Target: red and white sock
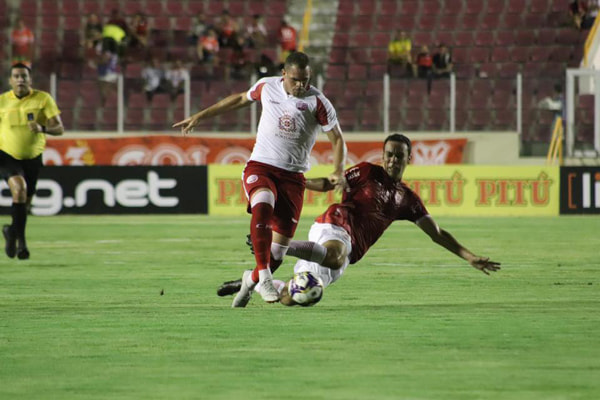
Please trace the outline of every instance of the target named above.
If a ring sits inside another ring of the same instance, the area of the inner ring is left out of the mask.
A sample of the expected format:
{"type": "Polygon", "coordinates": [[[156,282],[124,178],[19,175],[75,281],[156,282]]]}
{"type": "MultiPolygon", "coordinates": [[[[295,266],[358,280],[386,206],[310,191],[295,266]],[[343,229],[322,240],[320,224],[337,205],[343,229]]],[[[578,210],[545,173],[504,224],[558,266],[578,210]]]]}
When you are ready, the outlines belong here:
{"type": "Polygon", "coordinates": [[[252,212],[250,231],[251,237],[256,263],[256,267],[252,275],[253,282],[259,282],[259,271],[267,269],[270,275],[269,269],[272,238],[271,218],[273,214],[275,201],[274,194],[269,191],[262,191],[253,196],[251,202],[251,214],[252,212]]]}

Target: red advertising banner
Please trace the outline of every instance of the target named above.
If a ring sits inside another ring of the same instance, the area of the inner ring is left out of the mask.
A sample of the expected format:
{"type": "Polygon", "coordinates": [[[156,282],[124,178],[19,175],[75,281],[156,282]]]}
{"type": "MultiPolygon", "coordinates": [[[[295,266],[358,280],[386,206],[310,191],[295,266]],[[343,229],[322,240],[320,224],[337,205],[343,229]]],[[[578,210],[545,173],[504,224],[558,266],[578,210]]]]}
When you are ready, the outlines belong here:
{"type": "MultiPolygon", "coordinates": [[[[211,138],[190,136],[186,137],[165,135],[160,136],[77,139],[56,139],[48,138],[44,159],[45,165],[143,165],[147,166],[227,164],[245,163],[250,156],[254,143],[254,138],[243,139],[239,138],[211,138]]],[[[442,140],[413,140],[413,164],[422,165],[454,164],[462,162],[467,139],[446,139],[442,140]]],[[[380,162],[382,154],[382,141],[348,141],[347,145],[348,149],[348,164],[354,164],[361,161],[380,162]]],[[[320,141],[315,144],[311,157],[311,165],[332,163],[331,144],[327,141],[320,141]]]]}

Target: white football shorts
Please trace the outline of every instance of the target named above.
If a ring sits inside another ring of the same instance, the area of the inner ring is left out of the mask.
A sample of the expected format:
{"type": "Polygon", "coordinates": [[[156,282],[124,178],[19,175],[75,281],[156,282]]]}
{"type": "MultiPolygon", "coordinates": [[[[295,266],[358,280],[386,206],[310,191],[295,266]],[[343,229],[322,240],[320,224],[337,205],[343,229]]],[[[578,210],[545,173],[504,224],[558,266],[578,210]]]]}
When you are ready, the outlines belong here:
{"type": "Polygon", "coordinates": [[[315,242],[319,244],[322,244],[328,241],[334,240],[342,242],[346,246],[348,254],[341,269],[334,270],[324,267],[314,262],[299,259],[294,266],[294,273],[308,271],[319,277],[323,282],[325,288],[340,278],[350,261],[349,256],[351,252],[352,248],[350,235],[342,228],[335,225],[324,223],[318,223],[314,222],[310,229],[308,237],[309,241],[315,242]]]}

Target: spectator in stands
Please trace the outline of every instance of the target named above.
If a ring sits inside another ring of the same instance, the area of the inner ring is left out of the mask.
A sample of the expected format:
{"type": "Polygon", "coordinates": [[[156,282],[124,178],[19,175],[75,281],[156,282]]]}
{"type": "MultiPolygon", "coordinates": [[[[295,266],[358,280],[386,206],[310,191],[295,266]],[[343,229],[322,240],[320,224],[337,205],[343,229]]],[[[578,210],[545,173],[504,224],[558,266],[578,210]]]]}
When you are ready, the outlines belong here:
{"type": "Polygon", "coordinates": [[[248,66],[250,65],[250,61],[247,53],[245,49],[245,42],[244,37],[240,35],[241,36],[236,36],[236,41],[234,46],[229,61],[225,67],[225,77],[227,81],[230,78],[239,79],[243,79],[248,77],[248,66]]]}
{"type": "Polygon", "coordinates": [[[246,34],[249,47],[259,50],[259,51],[265,47],[267,39],[267,31],[265,26],[261,15],[255,14],[253,17],[252,23],[247,27],[246,34]]]}
{"type": "Polygon", "coordinates": [[[10,38],[12,50],[12,65],[20,63],[25,65],[30,68],[31,68],[33,57],[33,51],[34,35],[32,31],[26,26],[25,21],[20,17],[16,22],[14,29],[12,30],[10,38]]]}
{"type": "Polygon", "coordinates": [[[289,24],[285,19],[282,19],[280,29],[279,27],[278,37],[280,48],[279,47],[280,52],[279,59],[281,67],[283,67],[284,62],[291,53],[297,51],[297,34],[296,29],[289,24]]]}
{"type": "Polygon", "coordinates": [[[118,65],[119,57],[117,53],[117,44],[112,38],[103,38],[101,46],[101,51],[98,57],[97,66],[97,72],[100,95],[101,103],[104,107],[107,98],[110,92],[116,89],[116,85],[118,78],[118,65]]]}
{"type": "Polygon", "coordinates": [[[86,24],[84,28],[83,37],[83,45],[86,51],[94,49],[101,44],[102,38],[103,26],[96,13],[92,13],[88,16],[86,24]]]}
{"type": "Polygon", "coordinates": [[[433,60],[428,48],[428,46],[423,45],[425,46],[421,46],[420,50],[416,58],[415,66],[414,67],[415,75],[420,78],[427,80],[427,90],[429,94],[431,90],[431,83],[433,74],[432,70],[433,64],[433,60]]]}
{"type": "Polygon", "coordinates": [[[125,50],[127,33],[121,26],[109,22],[103,26],[103,30],[102,34],[103,38],[103,44],[105,39],[110,39],[115,42],[116,50],[116,54],[120,57],[124,57],[126,54],[125,50]]]}
{"type": "Polygon", "coordinates": [[[577,29],[581,29],[582,22],[584,17],[586,13],[587,7],[583,0],[575,0],[570,2],[569,7],[569,13],[574,25],[577,29]]]}
{"type": "Polygon", "coordinates": [[[438,46],[438,53],[434,54],[433,59],[432,70],[434,78],[449,78],[451,73],[453,70],[453,61],[450,53],[447,46],[443,43],[438,46]]]}
{"type": "Polygon", "coordinates": [[[598,14],[600,7],[600,0],[589,0],[587,4],[587,10],[582,18],[581,23],[581,29],[584,30],[591,29],[594,24],[596,18],[598,14]]]}
{"type": "Polygon", "coordinates": [[[131,33],[129,41],[129,47],[133,49],[143,49],[148,47],[148,42],[149,30],[148,21],[146,17],[142,12],[137,12],[133,18],[132,23],[129,29],[130,33],[131,33]]]}
{"type": "Polygon", "coordinates": [[[201,37],[205,35],[208,29],[211,28],[207,23],[204,14],[200,11],[196,16],[192,24],[190,32],[188,36],[188,40],[190,45],[195,47],[201,37]]]}
{"type": "Polygon", "coordinates": [[[117,9],[112,9],[111,12],[109,19],[106,24],[108,25],[109,24],[119,26],[126,34],[126,36],[129,32],[129,28],[128,25],[126,21],[121,15],[120,11],[117,9]]]}
{"type": "Polygon", "coordinates": [[[261,79],[265,77],[274,76],[276,73],[276,69],[275,65],[273,61],[269,56],[264,53],[261,53],[259,61],[255,65],[255,70],[257,74],[258,79],[261,79]]]}
{"type": "Polygon", "coordinates": [[[161,66],[159,59],[153,56],[147,63],[145,67],[141,72],[144,83],[144,89],[148,102],[152,101],[154,94],[164,92],[164,82],[165,74],[161,66]]]}
{"type": "Polygon", "coordinates": [[[389,74],[392,75],[397,65],[402,73],[412,73],[413,68],[412,65],[412,44],[411,40],[404,31],[396,31],[392,39],[388,45],[388,52],[387,69],[389,74]]]}
{"type": "Polygon", "coordinates": [[[237,23],[231,16],[227,10],[224,10],[220,18],[217,28],[218,39],[220,47],[233,47],[235,43],[235,39],[239,28],[237,23]]]}
{"type": "Polygon", "coordinates": [[[177,59],[170,67],[165,74],[165,78],[168,86],[168,90],[171,96],[171,100],[175,101],[178,95],[184,93],[185,81],[187,79],[189,80],[190,75],[188,69],[184,65],[181,59],[177,59]]]}
{"type": "Polygon", "coordinates": [[[197,56],[199,60],[203,62],[208,64],[215,65],[218,63],[218,53],[220,49],[218,38],[217,34],[215,30],[211,28],[198,40],[197,49],[197,56]]]}

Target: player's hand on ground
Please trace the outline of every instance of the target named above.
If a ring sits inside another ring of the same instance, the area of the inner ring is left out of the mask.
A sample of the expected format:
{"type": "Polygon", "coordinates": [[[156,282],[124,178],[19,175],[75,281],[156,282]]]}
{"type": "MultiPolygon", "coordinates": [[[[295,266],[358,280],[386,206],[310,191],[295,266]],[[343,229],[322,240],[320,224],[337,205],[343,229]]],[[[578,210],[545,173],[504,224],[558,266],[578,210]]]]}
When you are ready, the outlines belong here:
{"type": "Polygon", "coordinates": [[[334,185],[336,192],[340,192],[340,193],[347,189],[347,182],[343,173],[339,174],[337,173],[333,173],[328,176],[328,179],[330,183],[330,184],[334,185]]]}
{"type": "Polygon", "coordinates": [[[477,257],[469,262],[473,267],[479,270],[488,275],[489,275],[489,272],[494,272],[500,270],[500,263],[492,261],[488,258],[481,257],[477,257]]]}
{"type": "Polygon", "coordinates": [[[198,120],[193,117],[190,117],[176,123],[171,127],[176,128],[181,128],[181,131],[184,136],[193,131],[193,129],[197,124],[198,120]]]}

